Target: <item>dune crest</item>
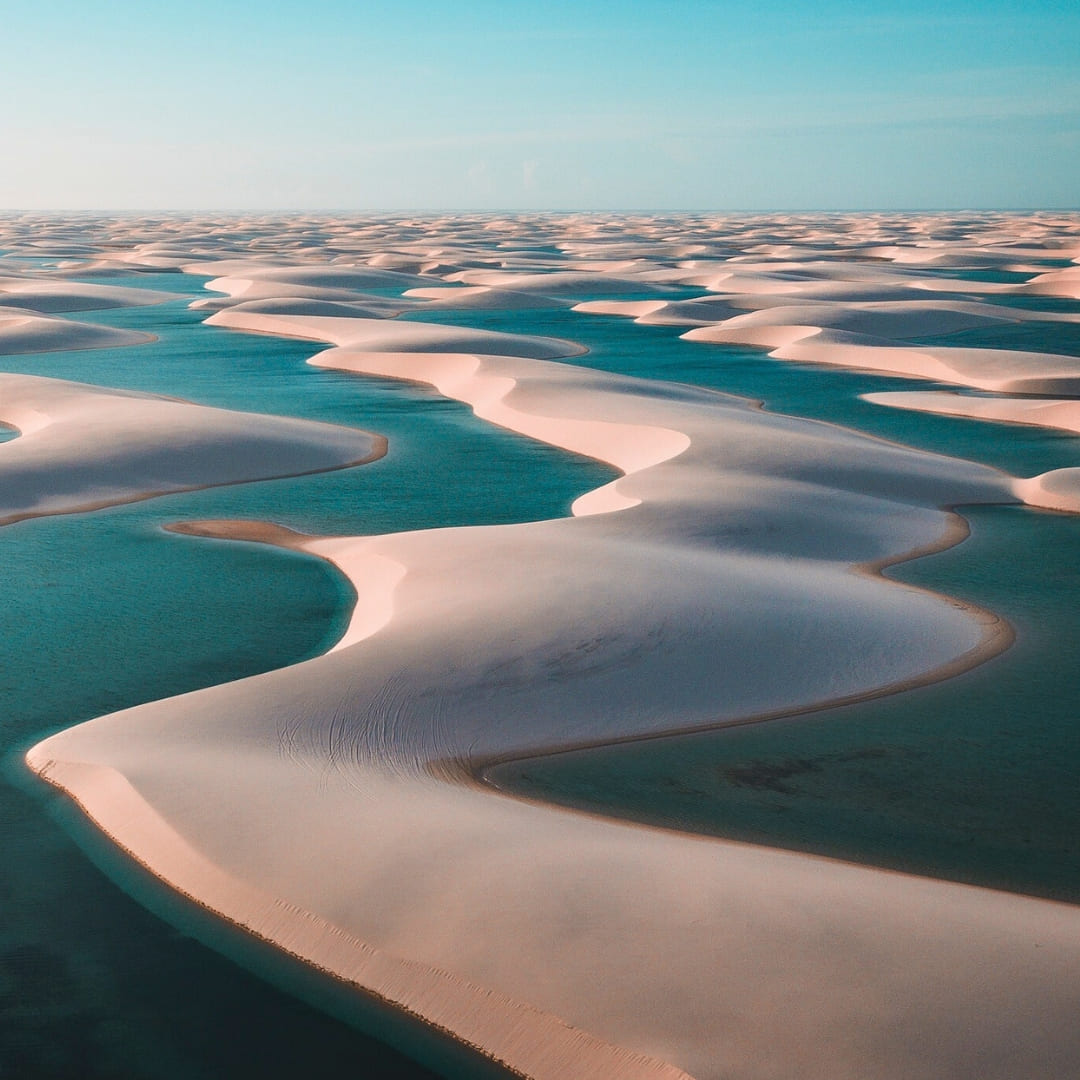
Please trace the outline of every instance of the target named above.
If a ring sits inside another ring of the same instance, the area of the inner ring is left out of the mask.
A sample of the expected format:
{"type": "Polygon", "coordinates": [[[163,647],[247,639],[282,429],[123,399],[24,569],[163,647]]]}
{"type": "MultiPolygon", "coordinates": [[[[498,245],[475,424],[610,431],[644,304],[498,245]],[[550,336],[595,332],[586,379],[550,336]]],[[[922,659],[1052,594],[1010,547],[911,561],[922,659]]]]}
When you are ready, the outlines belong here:
{"type": "Polygon", "coordinates": [[[321,471],[371,461],[385,453],[385,439],[355,430],[289,418],[230,412],[148,394],[109,389],[41,377],[0,373],[0,420],[20,431],[20,437],[0,445],[0,525],[36,516],[83,511],[194,488],[321,471]]]}

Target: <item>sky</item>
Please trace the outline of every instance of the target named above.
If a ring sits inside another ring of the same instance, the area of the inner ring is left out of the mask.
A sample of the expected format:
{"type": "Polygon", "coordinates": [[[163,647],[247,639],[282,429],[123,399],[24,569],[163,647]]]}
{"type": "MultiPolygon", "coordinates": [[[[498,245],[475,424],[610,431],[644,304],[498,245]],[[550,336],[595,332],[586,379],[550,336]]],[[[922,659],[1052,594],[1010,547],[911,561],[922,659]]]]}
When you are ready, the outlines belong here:
{"type": "Polygon", "coordinates": [[[257,0],[0,0],[0,209],[24,209],[417,209],[754,210],[1080,207],[1080,4],[1073,0],[556,0],[529,3],[524,0],[257,0]]]}

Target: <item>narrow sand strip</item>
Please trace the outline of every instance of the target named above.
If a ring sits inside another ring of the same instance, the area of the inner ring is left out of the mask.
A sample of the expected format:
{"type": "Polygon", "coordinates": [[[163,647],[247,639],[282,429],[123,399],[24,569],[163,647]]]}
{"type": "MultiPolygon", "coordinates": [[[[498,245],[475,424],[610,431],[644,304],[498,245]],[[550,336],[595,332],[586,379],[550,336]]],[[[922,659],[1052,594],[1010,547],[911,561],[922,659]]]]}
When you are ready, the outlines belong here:
{"type": "Polygon", "coordinates": [[[1062,430],[1080,434],[1080,399],[1012,398],[1003,396],[985,397],[938,391],[922,392],[886,392],[863,395],[864,400],[891,407],[1007,423],[1015,423],[1062,430]]]}
{"type": "Polygon", "coordinates": [[[156,340],[152,334],[107,327],[41,314],[37,311],[12,307],[0,307],[0,355],[9,355],[77,349],[93,349],[143,344],[156,340]]]}
{"type": "Polygon", "coordinates": [[[776,358],[948,382],[973,388],[1009,393],[1053,394],[1080,394],[1080,357],[1005,350],[936,346],[903,346],[861,335],[803,325],[730,329],[722,325],[698,328],[681,335],[687,340],[723,344],[745,344],[765,348],[776,358]]]}
{"type": "Polygon", "coordinates": [[[168,398],[32,376],[0,373],[0,419],[20,432],[20,437],[0,445],[0,526],[30,517],[90,510],[172,492],[336,469],[371,461],[385,454],[385,439],[358,430],[300,420],[216,409],[168,398]]]}
{"type": "Polygon", "coordinates": [[[207,324],[232,329],[326,342],[341,347],[361,348],[366,351],[469,352],[498,355],[504,354],[538,358],[566,357],[582,354],[585,350],[576,343],[560,339],[509,334],[468,328],[415,322],[398,322],[380,319],[280,315],[246,310],[242,307],[223,310],[206,320],[207,324]]]}
{"type": "Polygon", "coordinates": [[[182,295],[150,290],[34,278],[0,276],[0,302],[7,306],[47,313],[86,311],[159,304],[171,300],[182,300],[182,295]]]}

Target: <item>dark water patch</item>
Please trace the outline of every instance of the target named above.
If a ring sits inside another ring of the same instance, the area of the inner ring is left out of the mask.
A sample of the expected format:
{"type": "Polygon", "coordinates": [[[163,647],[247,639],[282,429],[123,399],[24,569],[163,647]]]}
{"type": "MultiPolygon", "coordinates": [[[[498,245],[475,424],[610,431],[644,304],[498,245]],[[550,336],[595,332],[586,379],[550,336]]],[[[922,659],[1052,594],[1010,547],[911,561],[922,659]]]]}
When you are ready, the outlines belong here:
{"type": "Polygon", "coordinates": [[[992,297],[988,302],[1001,307],[1053,313],[1080,314],[1080,301],[1075,299],[1035,294],[1019,294],[992,297]]]}
{"type": "Polygon", "coordinates": [[[918,277],[930,277],[956,284],[958,292],[963,292],[964,282],[987,283],[1020,284],[1028,281],[1038,273],[1050,268],[1049,264],[1040,270],[1024,271],[1013,271],[998,269],[983,269],[955,267],[949,268],[939,268],[920,266],[914,271],[918,277]]]}
{"type": "Polygon", "coordinates": [[[896,568],[896,577],[992,607],[1017,627],[1018,642],[1002,656],[958,678],[885,699],[789,720],[534,759],[494,769],[491,779],[510,790],[557,803],[680,829],[820,854],[920,874],[1080,902],[1080,686],[1071,644],[1080,638],[1075,592],[1080,536],[1074,518],[1010,508],[975,508],[964,511],[974,527],[971,539],[948,552],[896,568]]]}

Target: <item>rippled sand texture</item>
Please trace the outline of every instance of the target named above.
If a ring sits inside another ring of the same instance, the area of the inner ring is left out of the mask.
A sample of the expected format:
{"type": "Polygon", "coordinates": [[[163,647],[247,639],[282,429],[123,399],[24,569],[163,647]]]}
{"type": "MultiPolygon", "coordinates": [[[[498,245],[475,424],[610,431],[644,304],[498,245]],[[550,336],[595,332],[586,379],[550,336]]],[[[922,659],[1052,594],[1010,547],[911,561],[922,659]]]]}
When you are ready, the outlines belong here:
{"type": "MultiPolygon", "coordinates": [[[[214,325],[332,344],[311,360],[321,367],[431,384],[493,423],[615,465],[623,477],[578,499],[568,519],[368,537],[308,537],[254,522],[185,522],[183,532],[298,546],[335,564],[354,584],[358,603],[345,636],[327,655],[275,672],[117,713],[52,736],[29,752],[30,767],[71,794],[108,835],[168,882],[234,922],[395,1004],[529,1077],[1062,1078],[1080,1065],[1080,911],[1073,907],[784,852],[648,829],[516,800],[485,785],[484,766],[519,755],[790,714],[943,678],[1008,646],[1011,630],[992,614],[882,578],[882,566],[960,540],[964,524],[948,507],[1014,501],[1075,511],[1080,503],[1076,469],[1017,479],[985,466],[912,450],[825,424],[767,413],[741,398],[578,368],[574,342],[468,328],[468,311],[568,307],[679,326],[706,351],[734,343],[770,349],[775,357],[945,380],[961,393],[907,395],[888,404],[1075,428],[1080,356],[922,341],[993,327],[1074,327],[1080,317],[1036,298],[1077,298],[1080,216],[966,216],[464,216],[415,218],[6,219],[0,233],[13,268],[0,284],[21,311],[0,325],[0,349],[57,310],[78,310],[86,287],[63,278],[169,268],[211,276],[205,306],[214,325]],[[402,311],[457,312],[453,327],[396,319],[402,311]]],[[[279,474],[373,457],[376,437],[25,378],[0,385],[0,418],[24,434],[0,447],[0,478],[16,477],[15,516],[164,490],[153,456],[163,443],[190,451],[172,484],[230,482],[256,474],[236,467],[272,441],[279,474]],[[71,458],[87,424],[103,429],[92,471],[72,486],[71,458]]],[[[78,325],[63,319],[40,348],[78,347],[78,325]]]]}

